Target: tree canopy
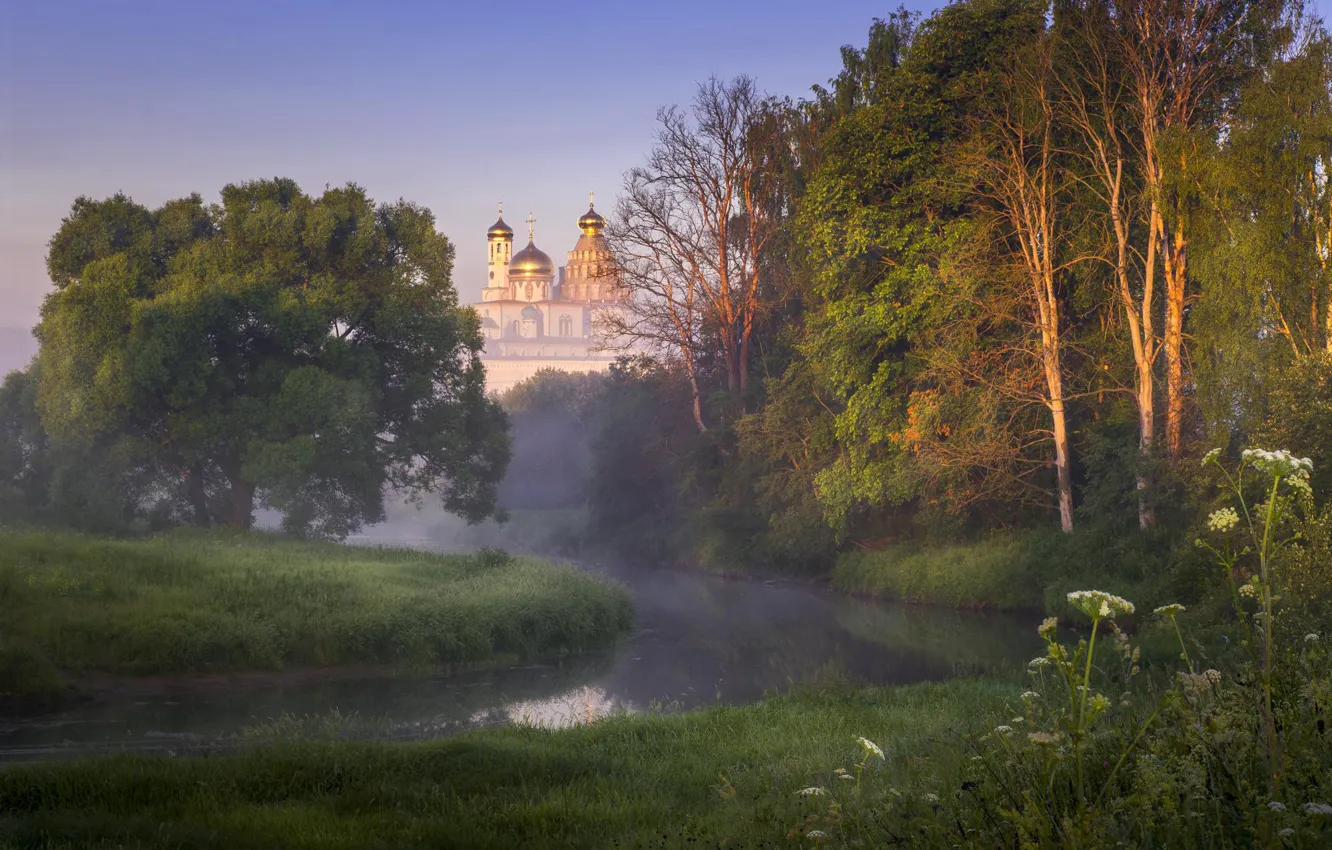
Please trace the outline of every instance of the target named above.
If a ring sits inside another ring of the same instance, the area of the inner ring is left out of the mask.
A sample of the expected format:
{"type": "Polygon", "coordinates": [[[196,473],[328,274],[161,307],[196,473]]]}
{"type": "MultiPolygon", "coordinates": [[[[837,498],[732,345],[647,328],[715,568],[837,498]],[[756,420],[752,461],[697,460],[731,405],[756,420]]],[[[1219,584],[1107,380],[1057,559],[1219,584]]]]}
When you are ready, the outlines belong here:
{"type": "Polygon", "coordinates": [[[446,509],[475,522],[491,514],[509,456],[506,414],[485,393],[478,319],[459,304],[451,280],[454,247],[437,231],[431,212],[407,202],[377,205],[355,184],[308,196],[288,178],[227,185],[217,206],[194,194],[150,211],[121,194],[101,201],[79,198],[50,244],[48,267],[55,287],[42,306],[34,405],[49,441],[94,456],[118,445],[151,479],[133,498],[137,505],[204,525],[218,523],[249,528],[256,505],[278,510],[292,532],[337,537],[382,518],[384,490],[437,495],[446,509]]]}

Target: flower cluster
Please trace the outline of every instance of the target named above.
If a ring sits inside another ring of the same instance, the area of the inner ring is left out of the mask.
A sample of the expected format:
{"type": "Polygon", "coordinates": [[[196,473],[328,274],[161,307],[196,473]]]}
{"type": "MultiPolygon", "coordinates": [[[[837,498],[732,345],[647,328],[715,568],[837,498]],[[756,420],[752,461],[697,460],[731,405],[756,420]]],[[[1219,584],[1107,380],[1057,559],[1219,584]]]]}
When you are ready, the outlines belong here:
{"type": "Polygon", "coordinates": [[[1153,614],[1173,618],[1187,609],[1182,604],[1176,603],[1172,603],[1155,608],[1153,614]]]}
{"type": "Polygon", "coordinates": [[[1104,618],[1112,619],[1116,616],[1133,613],[1136,607],[1127,600],[1113,594],[1097,590],[1070,592],[1066,598],[1072,606],[1094,620],[1104,618]]]}
{"type": "Polygon", "coordinates": [[[876,756],[880,759],[884,759],[884,754],[880,747],[875,743],[863,737],[858,737],[857,739],[862,748],[865,750],[867,755],[871,754],[876,756]]]}
{"type": "Polygon", "coordinates": [[[1209,529],[1215,532],[1226,532],[1238,525],[1240,520],[1239,516],[1235,509],[1231,507],[1225,507],[1213,512],[1208,519],[1208,525],[1209,529]]]}
{"type": "Polygon", "coordinates": [[[1276,478],[1286,478],[1307,479],[1314,467],[1310,458],[1298,458],[1286,450],[1271,451],[1259,449],[1248,449],[1242,452],[1242,460],[1261,472],[1276,478]]]}

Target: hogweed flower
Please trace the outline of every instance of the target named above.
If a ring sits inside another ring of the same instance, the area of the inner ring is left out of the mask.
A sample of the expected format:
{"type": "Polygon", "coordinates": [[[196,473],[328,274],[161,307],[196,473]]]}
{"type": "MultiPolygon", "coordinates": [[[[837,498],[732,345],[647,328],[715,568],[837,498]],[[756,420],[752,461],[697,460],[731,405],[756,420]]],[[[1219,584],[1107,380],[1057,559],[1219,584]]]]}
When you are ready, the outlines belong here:
{"type": "Polygon", "coordinates": [[[939,804],[939,798],[937,794],[933,793],[926,793],[923,798],[928,802],[934,804],[939,804]]]}
{"type": "Polygon", "coordinates": [[[1267,804],[1268,809],[1274,812],[1283,812],[1286,810],[1286,806],[1282,803],[1278,801],[1272,801],[1267,804]]]}
{"type": "Polygon", "coordinates": [[[1201,464],[1204,468],[1209,463],[1218,458],[1221,453],[1222,449],[1218,447],[1210,450],[1203,456],[1201,464]]]}
{"type": "Polygon", "coordinates": [[[1299,477],[1306,478],[1313,470],[1312,459],[1297,457],[1287,450],[1279,450],[1271,451],[1259,449],[1247,449],[1242,452],[1242,461],[1267,475],[1277,478],[1299,477]]]}
{"type": "Polygon", "coordinates": [[[1040,694],[1034,691],[1028,690],[1021,694],[1020,698],[1024,700],[1032,700],[1040,698],[1040,694]]]}
{"type": "Polygon", "coordinates": [[[827,832],[815,829],[805,833],[806,837],[817,840],[821,840],[827,837],[827,832]]]}
{"type": "Polygon", "coordinates": [[[1251,582],[1243,584],[1239,587],[1238,592],[1241,596],[1256,598],[1258,594],[1258,589],[1256,585],[1251,582]]]}
{"type": "Polygon", "coordinates": [[[1307,643],[1315,643],[1319,641],[1320,637],[1317,633],[1309,633],[1304,636],[1304,641],[1307,643]]]}
{"type": "Polygon", "coordinates": [[[1308,802],[1302,807],[1304,812],[1309,815],[1332,815],[1332,805],[1325,803],[1308,802]]]}
{"type": "Polygon", "coordinates": [[[1232,507],[1224,507],[1210,514],[1208,520],[1208,526],[1211,531],[1223,533],[1230,530],[1240,523],[1240,518],[1236,510],[1232,507]]]}
{"type": "Polygon", "coordinates": [[[878,745],[871,741],[863,737],[858,737],[857,739],[862,748],[866,751],[867,754],[872,754],[884,760],[884,753],[878,745]]]}
{"type": "Polygon", "coordinates": [[[1038,628],[1038,634],[1045,639],[1049,639],[1056,631],[1058,624],[1058,617],[1047,617],[1042,622],[1038,628]]]}
{"type": "Polygon", "coordinates": [[[1012,727],[1008,725],[1000,725],[995,728],[994,732],[1004,735],[1010,734],[1014,731],[1012,727]]]}
{"type": "Polygon", "coordinates": [[[1135,613],[1135,606],[1131,602],[1119,596],[1098,590],[1073,591],[1067,595],[1068,602],[1078,610],[1093,619],[1112,619],[1116,616],[1135,613]]]}
{"type": "Polygon", "coordinates": [[[1153,614],[1166,617],[1173,618],[1187,609],[1180,603],[1172,603],[1155,608],[1153,614]]]}
{"type": "Polygon", "coordinates": [[[1057,743],[1062,737],[1059,733],[1037,732],[1029,732],[1027,738],[1032,744],[1041,745],[1051,745],[1057,743]]]}
{"type": "Polygon", "coordinates": [[[817,797],[826,796],[828,793],[827,789],[819,786],[812,786],[796,791],[796,795],[804,797],[817,797]]]}
{"type": "Polygon", "coordinates": [[[1029,670],[1035,671],[1049,664],[1051,660],[1045,656],[1040,656],[1029,661],[1027,666],[1029,670]]]}

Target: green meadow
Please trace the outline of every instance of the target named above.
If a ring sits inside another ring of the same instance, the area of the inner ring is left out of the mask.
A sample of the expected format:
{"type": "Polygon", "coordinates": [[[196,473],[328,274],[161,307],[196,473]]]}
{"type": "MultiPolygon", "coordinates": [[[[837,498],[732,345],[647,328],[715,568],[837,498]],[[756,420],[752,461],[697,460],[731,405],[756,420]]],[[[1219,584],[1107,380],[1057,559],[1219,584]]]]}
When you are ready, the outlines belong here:
{"type": "Polygon", "coordinates": [[[630,627],[633,611],[625,590],[565,565],[491,551],[452,555],[242,536],[180,532],[147,539],[114,540],[50,531],[0,531],[0,692],[12,699],[51,697],[84,674],[152,675],[275,670],[352,665],[476,665],[584,650],[608,644],[630,627]]]}

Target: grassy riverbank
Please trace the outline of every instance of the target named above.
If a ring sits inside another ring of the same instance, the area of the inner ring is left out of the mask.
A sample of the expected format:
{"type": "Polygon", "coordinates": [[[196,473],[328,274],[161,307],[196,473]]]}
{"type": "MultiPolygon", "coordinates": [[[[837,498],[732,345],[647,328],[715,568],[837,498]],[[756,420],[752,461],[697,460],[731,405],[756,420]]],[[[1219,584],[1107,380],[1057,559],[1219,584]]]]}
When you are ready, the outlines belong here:
{"type": "MultiPolygon", "coordinates": [[[[954,732],[968,732],[987,715],[1017,701],[1020,686],[999,681],[962,680],[882,690],[810,692],[743,707],[719,707],[681,715],[619,717],[560,731],[506,727],[423,744],[300,743],[264,747],[239,755],[204,758],[119,757],[68,764],[14,768],[0,772],[0,840],[21,847],[125,846],[130,847],[709,847],[726,837],[728,847],[809,846],[809,840],[787,837],[820,802],[795,795],[802,787],[833,784],[838,766],[854,770],[862,734],[881,745],[888,759],[875,767],[883,781],[909,789],[925,763],[934,783],[955,775],[962,758],[954,732]]],[[[946,790],[929,785],[918,788],[921,793],[946,790]]]]}
{"type": "Polygon", "coordinates": [[[998,534],[971,542],[933,545],[906,543],[871,551],[854,550],[841,554],[831,572],[830,583],[834,589],[851,593],[959,608],[1044,611],[1058,615],[1067,614],[1066,593],[1092,586],[1134,598],[1149,606],[1178,600],[1189,590],[1192,547],[1180,552],[1165,535],[1122,535],[1093,530],[1071,534],[1049,533],[998,534]]]}
{"type": "Polygon", "coordinates": [[[258,535],[243,537],[181,533],[140,540],[110,540],[67,533],[0,531],[0,692],[11,698],[35,698],[59,692],[63,679],[92,671],[126,675],[258,670],[362,664],[465,665],[586,649],[609,642],[629,628],[633,612],[624,590],[567,566],[492,552],[452,555],[293,541],[258,535]]]}

